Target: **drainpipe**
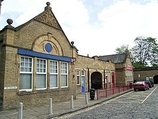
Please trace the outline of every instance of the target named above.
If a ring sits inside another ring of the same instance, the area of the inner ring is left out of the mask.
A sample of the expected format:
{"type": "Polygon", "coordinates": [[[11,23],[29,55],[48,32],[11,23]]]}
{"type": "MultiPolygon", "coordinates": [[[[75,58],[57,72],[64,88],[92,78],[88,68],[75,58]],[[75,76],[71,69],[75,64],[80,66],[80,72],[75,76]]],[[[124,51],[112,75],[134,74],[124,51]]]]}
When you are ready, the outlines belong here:
{"type": "Polygon", "coordinates": [[[88,67],[88,93],[90,91],[90,87],[89,86],[90,86],[89,81],[89,69],[88,67]]]}
{"type": "Polygon", "coordinates": [[[104,76],[103,74],[104,78],[103,76],[104,80],[104,90],[105,88],[105,68],[104,71],[104,76]]]}

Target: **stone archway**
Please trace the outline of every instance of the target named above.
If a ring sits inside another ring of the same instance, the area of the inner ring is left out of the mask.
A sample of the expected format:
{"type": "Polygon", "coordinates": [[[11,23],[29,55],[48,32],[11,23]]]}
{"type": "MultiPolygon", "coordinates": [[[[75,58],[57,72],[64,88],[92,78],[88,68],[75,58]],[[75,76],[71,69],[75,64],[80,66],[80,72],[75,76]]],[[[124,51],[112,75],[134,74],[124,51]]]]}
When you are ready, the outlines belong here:
{"type": "Polygon", "coordinates": [[[102,87],[102,74],[99,72],[93,72],[91,75],[91,88],[97,89],[101,89],[102,87]]]}
{"type": "Polygon", "coordinates": [[[158,75],[156,75],[153,77],[154,83],[154,84],[158,84],[158,75]]]}

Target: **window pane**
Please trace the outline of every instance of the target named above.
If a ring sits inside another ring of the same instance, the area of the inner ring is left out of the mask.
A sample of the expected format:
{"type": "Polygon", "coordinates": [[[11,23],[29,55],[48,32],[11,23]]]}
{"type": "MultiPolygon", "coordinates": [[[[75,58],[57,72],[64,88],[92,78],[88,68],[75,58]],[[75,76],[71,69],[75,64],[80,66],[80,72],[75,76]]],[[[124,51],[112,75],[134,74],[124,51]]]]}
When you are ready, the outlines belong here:
{"type": "Polygon", "coordinates": [[[83,69],[81,75],[85,75],[85,71],[83,69]]]}
{"type": "Polygon", "coordinates": [[[28,57],[21,57],[20,64],[20,73],[19,88],[21,90],[28,90],[32,89],[32,58],[28,57]]]}
{"type": "Polygon", "coordinates": [[[80,83],[80,71],[78,69],[77,74],[77,82],[76,82],[78,86],[80,83]]]}
{"type": "Polygon", "coordinates": [[[37,59],[37,65],[36,63],[37,68],[36,66],[37,70],[36,68],[37,72],[35,73],[37,73],[36,78],[36,86],[37,90],[39,88],[46,88],[46,60],[42,59],[37,59]]]}
{"type": "Polygon", "coordinates": [[[77,71],[77,75],[80,75],[80,71],[77,71]]]}
{"type": "Polygon", "coordinates": [[[43,73],[46,72],[46,60],[41,59],[37,59],[37,63],[36,68],[37,66],[37,72],[43,73]]]}
{"type": "Polygon", "coordinates": [[[81,80],[85,80],[85,76],[81,76],[81,80]]]}
{"type": "Polygon", "coordinates": [[[61,73],[63,74],[67,74],[67,63],[62,62],[61,65],[61,73]]]}
{"type": "Polygon", "coordinates": [[[21,57],[20,67],[20,71],[23,72],[32,72],[32,58],[26,57],[21,57]]]}
{"type": "Polygon", "coordinates": [[[77,78],[77,84],[80,84],[80,79],[78,75],[77,78]]]}
{"type": "Polygon", "coordinates": [[[61,86],[68,86],[67,77],[67,75],[62,75],[61,78],[61,86]]]}
{"type": "Polygon", "coordinates": [[[64,62],[61,62],[61,87],[68,86],[68,78],[67,80],[68,74],[68,63],[64,62]]]}
{"type": "Polygon", "coordinates": [[[57,75],[50,75],[50,85],[51,89],[53,87],[58,87],[57,84],[57,75]]]}
{"type": "Polygon", "coordinates": [[[36,88],[46,88],[46,75],[44,74],[40,74],[36,75],[36,88]]]}
{"type": "Polygon", "coordinates": [[[31,89],[32,87],[31,88],[32,84],[32,75],[30,74],[20,74],[20,84],[19,89],[31,89]]]}
{"type": "Polygon", "coordinates": [[[57,66],[57,61],[50,61],[50,73],[57,73],[58,65],[57,66]]]}

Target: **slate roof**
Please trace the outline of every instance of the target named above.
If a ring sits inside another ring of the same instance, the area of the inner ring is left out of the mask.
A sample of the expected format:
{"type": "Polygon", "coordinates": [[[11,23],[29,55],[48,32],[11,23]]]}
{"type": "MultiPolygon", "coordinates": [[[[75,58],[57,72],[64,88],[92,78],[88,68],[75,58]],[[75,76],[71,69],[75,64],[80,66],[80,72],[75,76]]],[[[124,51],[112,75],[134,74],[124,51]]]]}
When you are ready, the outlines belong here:
{"type": "Polygon", "coordinates": [[[123,54],[117,54],[107,55],[99,56],[99,59],[103,60],[107,60],[105,61],[110,60],[114,63],[124,63],[126,61],[127,55],[126,53],[121,53],[123,54]]]}

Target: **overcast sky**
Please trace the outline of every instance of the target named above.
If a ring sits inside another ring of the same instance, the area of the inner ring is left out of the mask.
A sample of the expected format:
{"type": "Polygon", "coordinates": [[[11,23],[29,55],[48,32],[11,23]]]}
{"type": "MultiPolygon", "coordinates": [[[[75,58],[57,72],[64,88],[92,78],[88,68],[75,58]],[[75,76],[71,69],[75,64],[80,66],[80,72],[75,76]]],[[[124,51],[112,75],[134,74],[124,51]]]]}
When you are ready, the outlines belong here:
{"type": "Polygon", "coordinates": [[[40,13],[43,12],[47,1],[51,3],[52,10],[70,42],[73,41],[76,43],[74,44],[78,49],[80,55],[85,55],[89,54],[90,56],[99,55],[104,55],[115,54],[115,49],[123,45],[128,45],[130,48],[134,46],[134,39],[138,36],[152,37],[158,39],[158,0],[5,0],[2,3],[1,13],[0,20],[0,29],[7,25],[6,20],[9,18],[13,19],[13,26],[16,27],[22,23],[26,22],[40,13]]]}

